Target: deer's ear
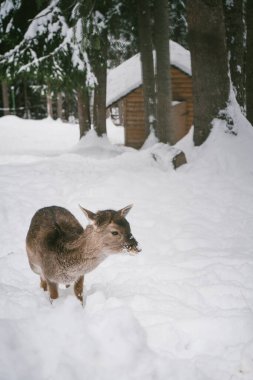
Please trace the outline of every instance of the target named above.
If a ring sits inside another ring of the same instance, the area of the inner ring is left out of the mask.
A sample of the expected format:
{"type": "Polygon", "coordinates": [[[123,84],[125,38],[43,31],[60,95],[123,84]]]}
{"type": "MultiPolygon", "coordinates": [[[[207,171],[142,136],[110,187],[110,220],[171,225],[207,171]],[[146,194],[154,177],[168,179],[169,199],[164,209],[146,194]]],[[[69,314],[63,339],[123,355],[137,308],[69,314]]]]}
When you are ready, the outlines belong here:
{"type": "Polygon", "coordinates": [[[83,212],[89,221],[93,222],[94,224],[96,214],[84,208],[80,205],[79,206],[80,208],[83,212]]]}
{"type": "Polygon", "coordinates": [[[131,204],[119,210],[118,213],[119,214],[123,217],[124,217],[128,214],[130,210],[133,206],[133,204],[131,204]]]}

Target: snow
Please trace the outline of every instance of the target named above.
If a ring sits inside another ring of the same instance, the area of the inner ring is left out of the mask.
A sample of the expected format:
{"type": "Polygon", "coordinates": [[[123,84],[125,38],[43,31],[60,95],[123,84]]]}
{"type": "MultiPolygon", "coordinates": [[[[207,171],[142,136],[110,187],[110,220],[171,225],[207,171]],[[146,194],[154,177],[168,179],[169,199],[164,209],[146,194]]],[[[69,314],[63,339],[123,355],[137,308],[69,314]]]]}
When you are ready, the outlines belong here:
{"type": "Polygon", "coordinates": [[[1,2],[0,7],[0,19],[1,21],[9,15],[13,10],[18,9],[20,8],[21,4],[21,0],[5,0],[1,2]]]}
{"type": "MultiPolygon", "coordinates": [[[[140,52],[115,68],[110,70],[109,71],[107,77],[107,99],[106,103],[107,107],[133,90],[137,88],[142,85],[141,61],[140,52]]],[[[189,75],[191,75],[191,69],[190,52],[186,49],[174,41],[170,40],[170,63],[184,72],[189,75]]]]}
{"type": "MultiPolygon", "coordinates": [[[[24,120],[14,116],[7,116],[0,119],[0,137],[2,142],[0,145],[0,155],[1,159],[0,164],[14,160],[22,161],[27,160],[35,160],[38,155],[40,160],[45,156],[57,156],[73,149],[73,145],[75,150],[81,149],[82,144],[86,147],[89,142],[89,137],[94,135],[91,130],[84,141],[79,142],[79,128],[77,124],[65,124],[58,120],[53,120],[50,118],[39,120],[24,120]]],[[[104,136],[100,141],[96,141],[96,144],[100,143],[101,149],[105,148],[105,141],[111,150],[112,148],[109,142],[120,145],[124,144],[124,127],[120,126],[115,127],[110,117],[107,120],[107,131],[108,139],[104,136]]]]}
{"type": "Polygon", "coordinates": [[[40,12],[36,16],[32,21],[27,30],[24,36],[24,40],[31,40],[35,38],[39,35],[46,34],[48,33],[48,41],[54,38],[52,35],[56,33],[63,34],[64,38],[66,35],[67,27],[66,23],[62,17],[61,18],[62,25],[59,24],[59,20],[57,18],[56,22],[52,22],[55,17],[56,19],[61,10],[57,6],[60,0],[53,0],[49,5],[49,6],[44,9],[40,12]]]}
{"type": "MultiPolygon", "coordinates": [[[[252,128],[234,105],[229,111],[236,120],[238,135],[230,134],[223,123],[216,120],[210,138],[201,147],[193,148],[191,132],[173,148],[157,142],[152,133],[143,150],[138,151],[119,145],[112,145],[106,137],[98,138],[92,130],[78,143],[78,126],[48,119],[39,121],[23,120],[10,116],[0,118],[0,220],[1,228],[0,251],[0,380],[70,380],[119,380],[251,380],[253,376],[253,254],[253,209],[252,128]],[[24,246],[25,237],[31,218],[36,210],[44,206],[56,204],[67,208],[86,226],[86,221],[78,207],[79,203],[92,211],[109,208],[118,209],[133,202],[134,206],[127,217],[134,235],[142,247],[142,252],[137,257],[116,255],[109,258],[86,277],[87,304],[83,309],[73,294],[73,289],[60,289],[60,298],[50,304],[48,297],[39,287],[39,278],[29,269],[24,246]],[[176,148],[184,148],[189,163],[174,171],[170,162],[173,152],[176,148]]],[[[111,136],[120,131],[108,121],[111,136]]]]}
{"type": "Polygon", "coordinates": [[[2,35],[2,40],[4,37],[5,33],[9,33],[12,28],[14,28],[13,23],[13,18],[12,16],[4,30],[4,23],[3,21],[13,13],[13,12],[21,7],[21,0],[3,0],[0,5],[0,31],[2,35]]]}

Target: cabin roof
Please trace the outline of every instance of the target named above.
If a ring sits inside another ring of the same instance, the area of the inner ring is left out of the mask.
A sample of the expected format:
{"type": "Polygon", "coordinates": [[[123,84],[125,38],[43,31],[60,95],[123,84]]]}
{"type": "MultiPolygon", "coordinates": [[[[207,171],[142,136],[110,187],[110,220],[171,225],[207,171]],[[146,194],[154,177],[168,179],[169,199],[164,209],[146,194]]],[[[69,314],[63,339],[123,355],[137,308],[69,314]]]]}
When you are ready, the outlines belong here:
{"type": "MultiPolygon", "coordinates": [[[[106,102],[106,106],[109,106],[135,89],[142,85],[142,79],[141,66],[140,53],[138,53],[115,68],[108,71],[107,78],[107,87],[106,102]]],[[[191,69],[190,52],[186,49],[174,41],[170,40],[170,61],[171,65],[176,67],[185,73],[191,76],[191,69]]]]}

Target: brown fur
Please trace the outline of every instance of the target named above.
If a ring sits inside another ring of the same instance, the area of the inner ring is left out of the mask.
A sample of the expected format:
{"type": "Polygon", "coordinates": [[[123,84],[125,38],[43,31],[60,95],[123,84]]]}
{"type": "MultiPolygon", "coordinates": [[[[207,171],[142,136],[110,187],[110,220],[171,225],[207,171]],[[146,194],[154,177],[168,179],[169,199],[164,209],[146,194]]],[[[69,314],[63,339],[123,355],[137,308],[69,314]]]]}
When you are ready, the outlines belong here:
{"type": "Polygon", "coordinates": [[[26,248],[31,269],[36,273],[40,275],[41,281],[41,287],[45,290],[49,290],[51,300],[58,298],[58,284],[61,283],[68,285],[74,282],[74,291],[77,298],[83,303],[83,290],[84,274],[89,272],[96,268],[108,255],[125,251],[132,253],[137,253],[140,251],[137,246],[138,244],[131,233],[130,226],[125,217],[131,207],[130,206],[118,211],[110,210],[100,211],[93,213],[82,208],[83,212],[93,222],[84,229],[73,215],[67,210],[63,208],[55,206],[51,206],[38,210],[33,217],[28,232],[26,240],[26,248]]]}

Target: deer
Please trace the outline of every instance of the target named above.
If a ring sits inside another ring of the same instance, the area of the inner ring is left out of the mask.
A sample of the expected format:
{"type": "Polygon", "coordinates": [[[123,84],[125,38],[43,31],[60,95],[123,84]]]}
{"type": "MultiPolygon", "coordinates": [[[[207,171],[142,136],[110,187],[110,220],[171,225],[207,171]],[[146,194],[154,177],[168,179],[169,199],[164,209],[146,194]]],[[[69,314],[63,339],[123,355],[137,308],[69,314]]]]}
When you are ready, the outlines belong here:
{"type": "Polygon", "coordinates": [[[114,254],[125,253],[135,255],[141,252],[138,243],[132,235],[129,223],[125,218],[132,207],[132,204],[117,211],[111,209],[99,211],[95,213],[86,209],[79,205],[89,222],[85,229],[70,211],[62,207],[56,206],[45,207],[37,211],[32,218],[26,239],[26,249],[31,270],[40,276],[40,287],[45,291],[49,290],[49,297],[51,303],[59,297],[58,286],[62,284],[68,287],[73,283],[75,296],[84,304],[84,275],[93,270],[109,256],[114,254]]]}

